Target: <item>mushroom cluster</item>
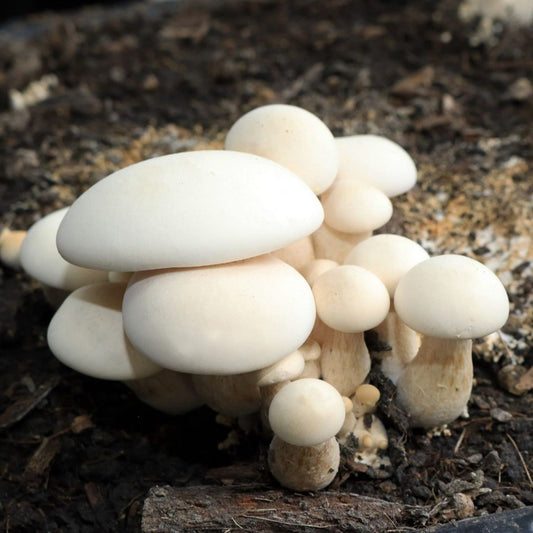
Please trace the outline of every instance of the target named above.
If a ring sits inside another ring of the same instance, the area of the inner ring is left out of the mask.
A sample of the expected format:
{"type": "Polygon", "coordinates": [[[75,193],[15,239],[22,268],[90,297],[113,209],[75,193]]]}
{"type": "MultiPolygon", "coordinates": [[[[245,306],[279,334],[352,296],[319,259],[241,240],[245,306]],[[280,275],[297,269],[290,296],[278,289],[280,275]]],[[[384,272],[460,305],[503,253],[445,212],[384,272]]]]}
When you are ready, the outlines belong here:
{"type": "Polygon", "coordinates": [[[340,448],[349,444],[353,460],[379,469],[388,464],[386,429],[375,413],[380,393],[367,379],[374,360],[397,387],[397,397],[415,427],[431,428],[451,422],[465,411],[472,385],[471,339],[499,329],[508,317],[508,299],[502,284],[488,268],[466,257],[451,255],[430,257],[420,245],[400,235],[372,234],[392,217],[391,197],[404,193],[416,183],[416,167],[407,152],[388,139],[370,134],[336,138],[318,117],[299,107],[279,104],[260,107],[242,116],[228,131],[224,150],[194,151],[155,157],[118,170],[89,188],[71,206],[45,216],[24,235],[3,234],[0,243],[0,258],[12,266],[19,265],[44,286],[46,295],[57,310],[48,328],[48,343],[55,356],[73,369],[96,378],[123,381],[142,401],[164,412],[177,415],[206,404],[222,417],[235,419],[247,428],[252,418],[272,440],[268,456],[271,473],[282,485],[295,490],[319,490],[332,482],[340,466],[340,448]],[[391,350],[372,354],[365,343],[364,332],[374,329],[391,350]]]}

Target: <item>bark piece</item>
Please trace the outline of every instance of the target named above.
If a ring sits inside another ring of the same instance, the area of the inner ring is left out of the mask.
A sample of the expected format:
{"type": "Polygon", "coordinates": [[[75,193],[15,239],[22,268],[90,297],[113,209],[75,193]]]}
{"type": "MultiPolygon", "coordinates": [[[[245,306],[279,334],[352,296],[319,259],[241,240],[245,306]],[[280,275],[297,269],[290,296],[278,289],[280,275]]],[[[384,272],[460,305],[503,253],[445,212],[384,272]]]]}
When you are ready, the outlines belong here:
{"type": "Polygon", "coordinates": [[[263,485],[250,484],[244,485],[220,487],[212,486],[200,486],[176,488],[168,486],[156,486],[151,489],[144,504],[142,520],[142,533],[164,531],[182,532],[187,531],[220,531],[238,529],[257,532],[266,531],[295,532],[321,530],[326,531],[362,533],[375,533],[391,530],[397,525],[416,518],[424,522],[424,518],[429,516],[429,507],[401,505],[355,494],[324,491],[316,493],[303,494],[280,490],[267,490],[263,485]]]}

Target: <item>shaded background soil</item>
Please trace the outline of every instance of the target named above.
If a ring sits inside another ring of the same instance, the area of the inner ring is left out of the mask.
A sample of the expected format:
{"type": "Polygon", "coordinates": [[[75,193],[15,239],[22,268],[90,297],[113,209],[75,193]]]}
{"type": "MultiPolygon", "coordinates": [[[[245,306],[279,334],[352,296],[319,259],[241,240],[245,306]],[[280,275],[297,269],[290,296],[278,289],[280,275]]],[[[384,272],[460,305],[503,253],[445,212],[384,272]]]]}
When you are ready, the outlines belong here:
{"type": "MultiPolygon", "coordinates": [[[[407,531],[466,517],[533,505],[533,428],[531,392],[518,396],[508,391],[533,360],[531,294],[533,286],[531,236],[533,136],[533,37],[531,29],[494,24],[489,41],[478,43],[479,19],[464,24],[457,17],[458,1],[406,2],[332,0],[328,2],[259,0],[246,2],[207,2],[140,4],[36,15],[0,26],[0,225],[23,229],[46,213],[70,203],[88,186],[117,168],[154,155],[221,145],[225,132],[236,118],[252,107],[278,101],[300,105],[322,117],[337,135],[368,132],[385,135],[402,144],[416,159],[421,178],[415,190],[395,200],[395,215],[388,228],[420,241],[431,253],[458,252],[481,260],[498,273],[508,289],[512,315],[502,334],[475,344],[475,387],[467,418],[452,423],[448,438],[406,429],[404,421],[386,402],[395,392],[387,389],[379,413],[390,429],[393,472],[386,479],[369,470],[343,470],[329,493],[354,493],[426,509],[386,530],[407,531]],[[35,81],[48,88],[47,96],[30,103],[26,89],[35,81]],[[516,379],[504,380],[501,369],[511,365],[516,379]]],[[[141,404],[123,384],[92,380],[68,370],[53,358],[46,346],[45,333],[52,312],[37,284],[24,275],[4,268],[0,273],[0,514],[5,531],[139,531],[143,501],[151,485],[184,487],[254,482],[259,493],[276,487],[265,469],[265,443],[246,435],[233,447],[221,452],[217,446],[229,433],[206,408],[178,419],[160,414],[141,404]]],[[[378,523],[366,523],[351,531],[385,531],[378,523]]]]}

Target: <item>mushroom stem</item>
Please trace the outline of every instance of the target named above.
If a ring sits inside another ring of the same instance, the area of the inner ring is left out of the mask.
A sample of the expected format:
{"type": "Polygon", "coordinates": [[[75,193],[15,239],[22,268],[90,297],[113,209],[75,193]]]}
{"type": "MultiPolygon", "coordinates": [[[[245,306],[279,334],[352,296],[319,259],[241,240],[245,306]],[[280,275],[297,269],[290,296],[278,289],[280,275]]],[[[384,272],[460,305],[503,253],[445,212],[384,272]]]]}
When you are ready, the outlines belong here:
{"type": "Polygon", "coordinates": [[[470,397],[473,379],[473,370],[471,350],[473,342],[469,339],[443,339],[424,335],[416,357],[406,366],[397,383],[398,399],[411,416],[410,424],[414,427],[430,428],[446,424],[451,422],[461,415],[470,397]]]}
{"type": "Polygon", "coordinates": [[[323,379],[335,387],[341,395],[349,397],[353,395],[357,387],[363,383],[370,370],[371,364],[370,355],[366,346],[363,333],[348,333],[332,329],[318,318],[311,336],[318,341],[322,349],[320,360],[321,371],[323,379]]]}
{"type": "Polygon", "coordinates": [[[360,242],[372,236],[372,231],[357,233],[347,233],[338,231],[323,223],[312,235],[313,244],[316,258],[321,259],[328,259],[336,262],[342,264],[350,251],[360,242]]]}
{"type": "Polygon", "coordinates": [[[334,436],[324,442],[313,446],[298,446],[287,443],[275,435],[269,447],[268,460],[269,467],[272,474],[283,487],[299,491],[311,491],[323,489],[332,482],[338,471],[340,460],[340,450],[338,442],[334,436]]]}
{"type": "Polygon", "coordinates": [[[417,332],[407,326],[398,316],[394,310],[391,300],[391,309],[385,320],[376,327],[374,329],[380,339],[384,341],[391,347],[390,351],[379,352],[373,355],[378,356],[381,360],[381,370],[393,383],[397,382],[405,367],[416,355],[420,345],[420,338],[417,332]]]}
{"type": "Polygon", "coordinates": [[[20,260],[20,252],[23,241],[26,235],[26,231],[12,230],[5,228],[0,231],[0,262],[13,269],[18,271],[21,267],[20,260]]]}

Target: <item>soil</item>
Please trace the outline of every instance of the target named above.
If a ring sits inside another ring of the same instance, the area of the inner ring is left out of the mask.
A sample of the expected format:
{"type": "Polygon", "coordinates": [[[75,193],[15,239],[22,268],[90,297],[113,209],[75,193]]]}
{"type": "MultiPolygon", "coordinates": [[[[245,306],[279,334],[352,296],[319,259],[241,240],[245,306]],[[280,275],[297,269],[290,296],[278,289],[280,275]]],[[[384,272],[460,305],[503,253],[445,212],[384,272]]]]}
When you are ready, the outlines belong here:
{"type": "MultiPolygon", "coordinates": [[[[497,272],[508,289],[512,315],[501,333],[474,344],[475,384],[467,418],[456,420],[442,436],[411,429],[392,402],[394,390],[375,369],[371,379],[384,390],[378,413],[389,429],[392,469],[387,473],[346,465],[328,491],[328,501],[356,494],[403,508],[385,530],[377,520],[350,524],[351,531],[409,531],[533,505],[533,435],[531,366],[533,361],[532,263],[533,127],[533,34],[530,29],[494,22],[488,39],[479,43],[480,19],[463,22],[457,18],[457,0],[407,2],[332,0],[328,2],[258,0],[245,2],[198,2],[146,3],[31,16],[0,26],[0,225],[24,230],[44,214],[70,203],[87,187],[114,170],[147,157],[184,150],[220,146],[228,127],[245,111],[266,103],[285,102],[302,106],[320,116],[336,134],[380,133],[402,144],[417,161],[420,182],[410,193],[394,199],[395,216],[386,229],[419,240],[431,253],[458,252],[477,258],[497,272]],[[49,91],[31,103],[27,89],[36,80],[49,91]]],[[[143,504],[151,487],[168,485],[190,491],[252,484],[255,498],[279,489],[265,468],[265,441],[239,433],[235,444],[221,451],[218,446],[230,432],[206,407],[182,417],[170,417],[141,404],[123,384],[90,379],[63,367],[47,350],[46,326],[53,313],[36,281],[4,266],[0,272],[0,518],[4,531],[140,531],[143,504]]],[[[298,510],[303,525],[314,495],[300,495],[298,510]]],[[[215,497],[213,507],[204,512],[219,513],[215,497]]],[[[200,523],[185,530],[203,529],[200,523]]]]}

